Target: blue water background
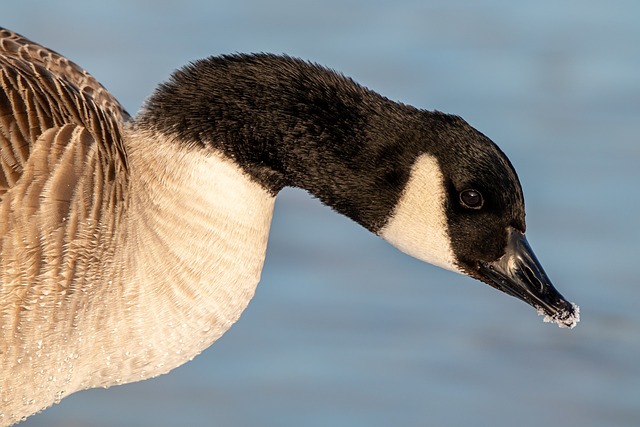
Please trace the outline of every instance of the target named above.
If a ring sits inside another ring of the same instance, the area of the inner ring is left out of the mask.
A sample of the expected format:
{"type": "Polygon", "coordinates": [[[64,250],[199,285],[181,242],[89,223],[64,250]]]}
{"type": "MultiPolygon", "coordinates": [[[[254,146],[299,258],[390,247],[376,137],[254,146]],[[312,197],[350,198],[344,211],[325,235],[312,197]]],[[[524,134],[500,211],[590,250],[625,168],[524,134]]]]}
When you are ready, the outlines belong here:
{"type": "Polygon", "coordinates": [[[421,107],[459,114],[499,144],[517,168],[525,191],[529,240],[556,286],[582,308],[582,322],[571,332],[544,323],[530,307],[485,285],[413,260],[298,190],[286,190],[278,197],[263,277],[254,299],[238,323],[221,339],[193,361],[160,378],[126,386],[80,392],[25,422],[24,426],[423,426],[640,426],[640,285],[639,281],[640,141],[640,2],[633,0],[540,0],[533,2],[507,0],[387,1],[147,1],[25,0],[1,7],[1,24],[47,45],[77,61],[96,76],[133,113],[169,72],[193,59],[220,53],[265,51],[295,55],[336,68],[385,96],[421,107]]]}

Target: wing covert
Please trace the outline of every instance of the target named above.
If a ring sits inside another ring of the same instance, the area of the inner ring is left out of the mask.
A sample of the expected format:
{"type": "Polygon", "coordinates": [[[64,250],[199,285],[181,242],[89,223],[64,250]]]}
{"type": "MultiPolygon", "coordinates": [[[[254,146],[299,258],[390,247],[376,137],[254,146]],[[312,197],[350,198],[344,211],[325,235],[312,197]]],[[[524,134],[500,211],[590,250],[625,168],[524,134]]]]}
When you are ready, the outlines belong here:
{"type": "Polygon", "coordinates": [[[22,177],[31,153],[41,136],[49,130],[71,124],[86,128],[96,143],[100,145],[104,157],[103,161],[117,168],[126,166],[125,157],[121,139],[123,123],[131,117],[111,94],[92,76],[70,60],[9,30],[0,28],[0,202],[5,193],[11,190],[22,177]]]}

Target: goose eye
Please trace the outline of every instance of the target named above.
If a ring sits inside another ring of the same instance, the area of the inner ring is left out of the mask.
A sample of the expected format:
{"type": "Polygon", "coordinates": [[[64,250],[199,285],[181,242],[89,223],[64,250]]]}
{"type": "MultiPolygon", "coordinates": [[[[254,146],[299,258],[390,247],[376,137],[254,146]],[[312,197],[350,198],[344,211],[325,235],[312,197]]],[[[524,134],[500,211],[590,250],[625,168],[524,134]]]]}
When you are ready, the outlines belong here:
{"type": "Polygon", "coordinates": [[[481,193],[475,190],[471,189],[467,189],[460,193],[460,201],[463,207],[471,209],[480,209],[483,204],[483,199],[481,193]]]}

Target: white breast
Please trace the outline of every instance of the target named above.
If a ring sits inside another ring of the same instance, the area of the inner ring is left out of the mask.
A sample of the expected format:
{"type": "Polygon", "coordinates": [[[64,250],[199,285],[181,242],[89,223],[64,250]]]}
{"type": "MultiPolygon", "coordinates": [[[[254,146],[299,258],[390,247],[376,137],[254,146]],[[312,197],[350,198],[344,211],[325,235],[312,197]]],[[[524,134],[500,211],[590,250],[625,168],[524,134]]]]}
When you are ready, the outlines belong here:
{"type": "Polygon", "coordinates": [[[128,144],[131,176],[136,178],[130,189],[135,195],[132,199],[128,249],[127,269],[130,273],[131,293],[127,300],[135,305],[137,312],[149,315],[136,316],[141,336],[149,351],[162,352],[157,361],[165,366],[151,375],[162,373],[193,357],[222,335],[238,318],[252,297],[261,274],[275,198],[244,174],[236,164],[222,155],[210,150],[185,150],[176,144],[167,143],[150,153],[134,140],[128,144]]]}
{"type": "MultiPolygon", "coordinates": [[[[261,274],[275,198],[244,174],[231,160],[211,150],[188,149],[157,135],[127,135],[123,138],[127,151],[128,180],[125,200],[115,202],[115,210],[102,218],[101,224],[78,222],[75,234],[64,238],[74,247],[70,262],[63,263],[55,275],[51,272],[30,279],[29,309],[15,310],[11,331],[3,327],[0,334],[4,344],[0,356],[7,364],[0,372],[0,424],[13,421],[42,409],[80,389],[126,383],[162,374],[191,359],[220,337],[238,318],[252,297],[261,274]],[[62,284],[60,277],[69,277],[69,285],[62,284]]],[[[13,260],[2,260],[27,266],[34,261],[28,251],[12,251],[13,260]]],[[[87,205],[92,199],[78,198],[79,205],[70,206],[71,213],[101,208],[87,205]]],[[[5,283],[21,283],[20,271],[7,269],[4,274],[5,283]]],[[[46,209],[54,200],[42,199],[40,209],[46,209]]],[[[2,295],[3,301],[12,302],[9,295],[2,295]]]]}

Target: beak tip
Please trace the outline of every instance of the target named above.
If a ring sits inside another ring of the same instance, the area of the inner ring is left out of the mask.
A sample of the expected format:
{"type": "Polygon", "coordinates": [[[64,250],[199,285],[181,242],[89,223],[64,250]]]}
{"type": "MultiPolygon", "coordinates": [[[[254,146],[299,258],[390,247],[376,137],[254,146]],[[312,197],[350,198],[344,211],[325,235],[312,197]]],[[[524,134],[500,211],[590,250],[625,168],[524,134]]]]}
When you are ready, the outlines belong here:
{"type": "Polygon", "coordinates": [[[550,314],[541,307],[537,308],[538,314],[544,316],[543,322],[548,323],[556,323],[561,328],[573,329],[580,320],[580,308],[576,304],[567,302],[566,308],[559,310],[554,313],[550,314]]]}
{"type": "Polygon", "coordinates": [[[554,287],[547,276],[528,243],[524,234],[517,230],[511,229],[509,235],[504,255],[497,260],[489,262],[480,262],[479,267],[481,279],[490,285],[531,305],[544,317],[544,322],[555,323],[561,328],[573,329],[580,320],[580,311],[578,306],[566,300],[554,287]]]}

